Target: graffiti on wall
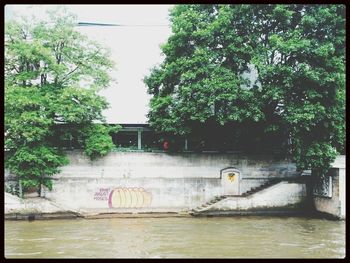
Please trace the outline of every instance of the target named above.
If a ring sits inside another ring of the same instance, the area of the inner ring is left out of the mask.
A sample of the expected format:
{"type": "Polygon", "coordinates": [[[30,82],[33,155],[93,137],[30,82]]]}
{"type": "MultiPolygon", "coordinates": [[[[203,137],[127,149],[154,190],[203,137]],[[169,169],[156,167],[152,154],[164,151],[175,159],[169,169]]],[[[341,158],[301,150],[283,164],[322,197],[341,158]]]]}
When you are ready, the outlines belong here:
{"type": "Polygon", "coordinates": [[[114,189],[109,193],[108,204],[110,208],[139,208],[146,207],[150,206],[152,199],[152,194],[141,187],[119,187],[114,189]]]}
{"type": "Polygon", "coordinates": [[[110,188],[99,188],[94,194],[94,200],[103,201],[108,200],[108,195],[110,191],[110,188]]]}

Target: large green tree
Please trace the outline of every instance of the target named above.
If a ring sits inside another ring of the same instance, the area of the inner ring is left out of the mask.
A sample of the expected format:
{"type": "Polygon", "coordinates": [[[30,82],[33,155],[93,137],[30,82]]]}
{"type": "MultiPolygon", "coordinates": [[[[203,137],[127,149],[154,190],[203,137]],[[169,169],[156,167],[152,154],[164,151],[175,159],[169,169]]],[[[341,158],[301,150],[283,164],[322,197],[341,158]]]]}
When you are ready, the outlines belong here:
{"type": "Polygon", "coordinates": [[[59,172],[59,167],[68,163],[62,148],[62,139],[75,137],[85,149],[85,153],[93,159],[106,154],[112,149],[113,145],[110,134],[111,130],[106,126],[102,111],[108,107],[106,100],[97,93],[109,85],[110,79],[108,74],[113,66],[108,51],[75,30],[75,17],[65,9],[60,8],[49,12],[49,21],[14,20],[6,22],[5,33],[5,148],[6,152],[5,165],[9,170],[17,176],[24,189],[35,186],[39,188],[42,184],[51,189],[53,184],[49,176],[59,172]]]}
{"type": "Polygon", "coordinates": [[[153,69],[144,80],[151,95],[149,118],[151,124],[157,131],[183,135],[192,133],[198,125],[206,126],[211,125],[224,126],[232,130],[231,123],[261,123],[265,128],[265,132],[273,132],[280,129],[286,130],[291,139],[290,149],[299,170],[310,169],[317,169],[323,172],[327,170],[337,154],[344,151],[345,139],[345,5],[291,5],[177,5],[170,12],[173,33],[162,47],[165,59],[161,65],[153,69]],[[256,74],[256,81],[249,77],[249,72],[256,74]]]}

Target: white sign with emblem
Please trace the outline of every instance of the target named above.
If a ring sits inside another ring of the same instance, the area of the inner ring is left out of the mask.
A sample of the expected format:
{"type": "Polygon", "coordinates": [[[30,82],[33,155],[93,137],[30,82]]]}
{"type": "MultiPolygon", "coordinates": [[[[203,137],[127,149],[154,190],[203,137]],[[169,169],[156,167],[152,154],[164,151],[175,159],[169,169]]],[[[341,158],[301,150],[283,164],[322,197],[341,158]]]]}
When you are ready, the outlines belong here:
{"type": "Polygon", "coordinates": [[[240,186],[241,174],[237,169],[231,168],[227,168],[221,171],[221,175],[222,185],[224,189],[224,195],[239,195],[240,193],[240,186]]]}

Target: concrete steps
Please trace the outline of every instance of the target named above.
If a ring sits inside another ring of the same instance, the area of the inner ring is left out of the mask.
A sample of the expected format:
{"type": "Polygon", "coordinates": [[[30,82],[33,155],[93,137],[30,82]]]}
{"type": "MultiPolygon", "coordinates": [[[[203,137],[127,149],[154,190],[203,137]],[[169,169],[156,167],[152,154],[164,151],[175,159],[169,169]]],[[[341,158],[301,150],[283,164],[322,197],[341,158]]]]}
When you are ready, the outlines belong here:
{"type": "Polygon", "coordinates": [[[273,180],[270,180],[264,184],[258,187],[253,188],[247,192],[241,195],[223,195],[214,197],[213,199],[189,211],[189,214],[194,216],[197,215],[201,214],[202,212],[207,211],[207,208],[212,205],[220,201],[229,197],[247,197],[253,194],[263,190],[267,188],[280,182],[282,180],[275,179],[271,179],[273,180]]]}
{"type": "Polygon", "coordinates": [[[255,187],[246,192],[241,195],[243,197],[245,197],[253,194],[269,187],[280,182],[282,180],[275,179],[271,179],[273,180],[270,180],[264,184],[258,187],[255,187]]]}

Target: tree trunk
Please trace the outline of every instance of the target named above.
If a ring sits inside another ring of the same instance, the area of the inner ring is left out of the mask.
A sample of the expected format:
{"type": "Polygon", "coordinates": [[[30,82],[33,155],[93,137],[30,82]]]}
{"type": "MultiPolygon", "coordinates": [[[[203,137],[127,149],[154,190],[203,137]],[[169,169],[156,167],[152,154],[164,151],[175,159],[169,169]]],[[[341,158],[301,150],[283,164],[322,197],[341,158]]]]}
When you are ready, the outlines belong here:
{"type": "Polygon", "coordinates": [[[43,178],[43,174],[41,174],[40,183],[39,182],[38,193],[39,197],[41,197],[42,189],[43,178]]]}
{"type": "Polygon", "coordinates": [[[22,187],[21,180],[18,181],[19,185],[19,197],[22,198],[23,198],[23,192],[22,187]]]}

